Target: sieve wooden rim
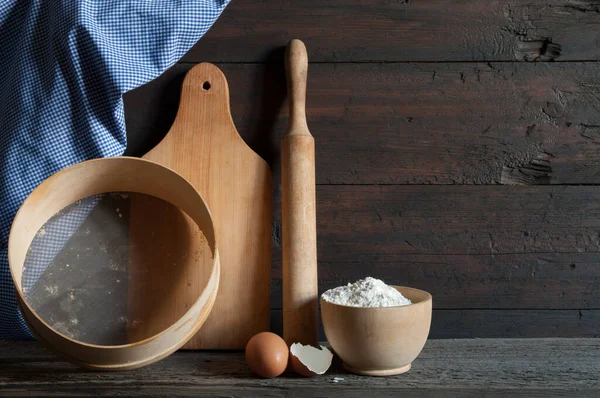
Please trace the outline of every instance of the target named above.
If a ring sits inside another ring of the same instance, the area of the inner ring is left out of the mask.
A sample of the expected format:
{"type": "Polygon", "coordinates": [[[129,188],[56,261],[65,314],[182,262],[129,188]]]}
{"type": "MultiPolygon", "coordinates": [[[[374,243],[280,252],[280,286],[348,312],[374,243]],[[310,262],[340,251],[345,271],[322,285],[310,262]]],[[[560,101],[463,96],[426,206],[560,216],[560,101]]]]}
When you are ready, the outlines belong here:
{"type": "Polygon", "coordinates": [[[98,370],[122,370],[138,368],[155,362],[169,355],[185,344],[200,328],[210,313],[217,295],[220,275],[220,265],[215,230],[209,209],[199,192],[181,176],[172,170],[149,160],[122,156],[85,161],[61,170],[44,181],[27,197],[16,214],[11,228],[8,246],[8,259],[20,309],[27,323],[36,337],[69,361],[81,366],[98,370]],[[51,328],[29,305],[23,295],[21,281],[25,257],[30,245],[40,228],[56,213],[72,203],[92,195],[123,191],[152,195],[171,203],[186,213],[202,230],[213,255],[213,261],[209,279],[198,298],[185,314],[172,325],[158,334],[144,340],[124,345],[96,345],[75,340],[51,328]]]}

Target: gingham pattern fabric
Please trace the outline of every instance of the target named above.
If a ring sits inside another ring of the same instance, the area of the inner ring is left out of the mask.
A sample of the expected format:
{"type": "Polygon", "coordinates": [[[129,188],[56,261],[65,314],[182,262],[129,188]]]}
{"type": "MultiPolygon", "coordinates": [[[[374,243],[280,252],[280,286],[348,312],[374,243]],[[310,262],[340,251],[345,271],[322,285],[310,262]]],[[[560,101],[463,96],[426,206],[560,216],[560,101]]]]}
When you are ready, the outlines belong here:
{"type": "Polygon", "coordinates": [[[79,201],[64,209],[57,215],[46,222],[42,229],[38,232],[36,237],[31,243],[23,269],[22,280],[22,290],[26,298],[29,291],[36,283],[76,231],[86,219],[101,199],[104,194],[98,194],[79,201]]]}
{"type": "Polygon", "coordinates": [[[2,52],[0,59],[0,339],[22,339],[31,337],[18,310],[7,261],[7,246],[10,226],[20,204],[38,184],[58,170],[87,159],[120,155],[126,147],[126,140],[122,94],[155,78],[175,63],[213,24],[230,0],[102,0],[0,0],[0,40],[2,52]]]}

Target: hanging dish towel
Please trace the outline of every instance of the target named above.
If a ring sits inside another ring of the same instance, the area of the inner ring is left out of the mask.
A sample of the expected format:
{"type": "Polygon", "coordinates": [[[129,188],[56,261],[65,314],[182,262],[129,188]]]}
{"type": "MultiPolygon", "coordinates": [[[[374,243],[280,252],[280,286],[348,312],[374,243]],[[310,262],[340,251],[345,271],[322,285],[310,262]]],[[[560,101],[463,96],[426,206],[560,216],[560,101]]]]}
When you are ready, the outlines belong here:
{"type": "Polygon", "coordinates": [[[122,94],[155,78],[171,66],[201,38],[220,15],[230,0],[112,0],[100,1],[78,0],[0,0],[0,40],[2,51],[0,64],[0,339],[22,339],[31,337],[18,309],[7,260],[7,248],[10,226],[18,208],[35,187],[52,174],[70,165],[93,158],[122,155],[126,146],[126,138],[122,94]]]}

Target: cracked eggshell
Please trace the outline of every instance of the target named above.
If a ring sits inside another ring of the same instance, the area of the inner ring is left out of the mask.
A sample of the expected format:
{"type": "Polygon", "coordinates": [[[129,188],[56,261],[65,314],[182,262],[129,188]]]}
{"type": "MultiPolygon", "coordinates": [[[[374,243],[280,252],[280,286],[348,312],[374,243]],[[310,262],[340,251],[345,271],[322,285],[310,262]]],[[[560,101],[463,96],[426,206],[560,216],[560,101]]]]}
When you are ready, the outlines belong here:
{"type": "Polygon", "coordinates": [[[290,346],[290,356],[289,354],[291,368],[300,375],[307,377],[311,377],[324,374],[328,370],[332,363],[333,355],[325,346],[320,346],[320,349],[309,345],[303,345],[299,343],[295,343],[290,346]]]}

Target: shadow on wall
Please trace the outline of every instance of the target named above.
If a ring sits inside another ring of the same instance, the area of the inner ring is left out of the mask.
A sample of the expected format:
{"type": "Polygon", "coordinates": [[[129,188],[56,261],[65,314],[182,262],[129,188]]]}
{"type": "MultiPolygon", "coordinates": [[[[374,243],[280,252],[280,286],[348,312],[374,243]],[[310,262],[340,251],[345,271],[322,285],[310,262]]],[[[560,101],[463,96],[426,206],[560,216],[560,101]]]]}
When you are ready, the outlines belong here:
{"type": "Polygon", "coordinates": [[[178,109],[182,84],[189,67],[176,64],[157,78],[123,95],[124,102],[125,118],[128,144],[124,155],[141,157],[159,143],[169,130],[175,118],[178,109]]]}

